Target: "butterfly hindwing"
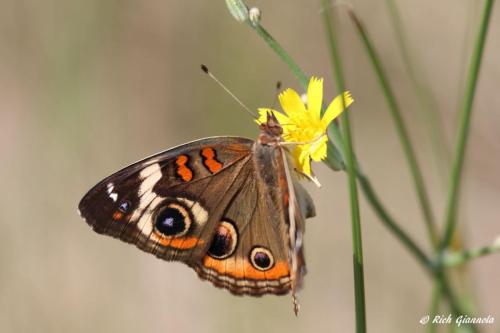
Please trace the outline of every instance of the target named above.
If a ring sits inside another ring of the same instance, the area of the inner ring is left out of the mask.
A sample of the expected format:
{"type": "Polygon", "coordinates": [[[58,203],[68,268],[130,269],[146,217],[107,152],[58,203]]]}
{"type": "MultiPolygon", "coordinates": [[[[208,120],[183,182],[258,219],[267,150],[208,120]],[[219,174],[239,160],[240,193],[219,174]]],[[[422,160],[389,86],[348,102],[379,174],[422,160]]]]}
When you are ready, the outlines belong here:
{"type": "MultiPolygon", "coordinates": [[[[288,182],[286,176],[287,161],[283,159],[283,155],[280,147],[272,147],[256,146],[254,153],[254,167],[251,174],[225,210],[217,227],[212,245],[206,255],[198,262],[193,267],[201,278],[209,280],[216,286],[226,288],[235,294],[263,295],[267,293],[284,294],[300,286],[300,281],[305,270],[301,244],[292,251],[289,236],[289,183],[302,197],[302,187],[295,188],[293,181],[288,182]],[[299,272],[293,272],[292,266],[295,261],[295,269],[299,272]]],[[[297,200],[293,199],[296,212],[294,222],[295,234],[301,237],[304,230],[302,211],[297,200]]],[[[304,211],[308,216],[312,215],[312,205],[307,195],[304,211]]]]}

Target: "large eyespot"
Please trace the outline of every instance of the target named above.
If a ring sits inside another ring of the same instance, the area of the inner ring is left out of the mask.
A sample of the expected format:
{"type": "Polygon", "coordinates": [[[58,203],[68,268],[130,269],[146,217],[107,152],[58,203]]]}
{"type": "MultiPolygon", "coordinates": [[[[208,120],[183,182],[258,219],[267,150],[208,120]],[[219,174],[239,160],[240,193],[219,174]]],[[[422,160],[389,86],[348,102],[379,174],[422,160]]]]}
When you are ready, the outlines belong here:
{"type": "Polygon", "coordinates": [[[178,203],[169,203],[169,204],[161,208],[157,214],[154,220],[155,230],[161,234],[166,237],[179,237],[185,235],[188,231],[191,225],[192,220],[188,210],[182,205],[178,203]]]}
{"type": "Polygon", "coordinates": [[[212,257],[218,259],[223,259],[228,257],[232,255],[235,251],[238,240],[238,235],[234,223],[224,220],[220,222],[215,231],[208,253],[212,257]]]}
{"type": "Polygon", "coordinates": [[[251,250],[250,255],[250,261],[253,267],[261,271],[265,271],[268,270],[273,267],[274,263],[274,259],[272,253],[266,248],[262,247],[258,246],[260,247],[255,247],[251,250]]]}

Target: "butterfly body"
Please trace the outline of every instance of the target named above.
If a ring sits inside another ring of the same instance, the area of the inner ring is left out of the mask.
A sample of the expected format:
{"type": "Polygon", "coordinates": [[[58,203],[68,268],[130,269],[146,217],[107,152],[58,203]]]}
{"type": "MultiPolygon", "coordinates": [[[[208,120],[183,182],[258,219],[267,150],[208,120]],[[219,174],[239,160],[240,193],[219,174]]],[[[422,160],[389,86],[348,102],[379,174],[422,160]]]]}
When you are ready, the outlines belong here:
{"type": "Polygon", "coordinates": [[[202,279],[210,280],[216,286],[225,288],[235,294],[245,294],[257,296],[269,293],[276,294],[294,293],[299,288],[305,269],[302,246],[305,218],[314,216],[314,208],[308,195],[297,182],[290,168],[286,150],[281,144],[281,128],[274,117],[269,115],[269,120],[261,125],[258,141],[237,137],[215,137],[198,140],[179,146],[137,162],[102,180],[84,196],[79,205],[80,214],[96,232],[118,238],[162,259],[181,261],[194,269],[202,279]]]}

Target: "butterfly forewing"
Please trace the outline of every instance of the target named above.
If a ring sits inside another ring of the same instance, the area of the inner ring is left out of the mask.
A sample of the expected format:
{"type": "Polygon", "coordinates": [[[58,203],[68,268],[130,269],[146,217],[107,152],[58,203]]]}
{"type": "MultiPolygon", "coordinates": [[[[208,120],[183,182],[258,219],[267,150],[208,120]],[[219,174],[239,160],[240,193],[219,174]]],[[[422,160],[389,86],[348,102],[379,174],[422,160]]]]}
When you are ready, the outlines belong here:
{"type": "Polygon", "coordinates": [[[184,260],[201,255],[209,245],[207,240],[199,238],[203,230],[213,228],[213,223],[221,213],[224,199],[236,188],[241,170],[249,162],[253,140],[229,137],[198,140],[150,157],[136,163],[108,177],[99,183],[86,194],[79,204],[80,214],[96,232],[110,235],[136,245],[147,252],[152,252],[161,258],[169,260],[173,259],[184,260]],[[154,221],[160,218],[164,218],[164,235],[159,231],[154,221]],[[182,220],[186,230],[181,230],[175,225],[168,225],[169,221],[175,224],[175,217],[182,220]]]}

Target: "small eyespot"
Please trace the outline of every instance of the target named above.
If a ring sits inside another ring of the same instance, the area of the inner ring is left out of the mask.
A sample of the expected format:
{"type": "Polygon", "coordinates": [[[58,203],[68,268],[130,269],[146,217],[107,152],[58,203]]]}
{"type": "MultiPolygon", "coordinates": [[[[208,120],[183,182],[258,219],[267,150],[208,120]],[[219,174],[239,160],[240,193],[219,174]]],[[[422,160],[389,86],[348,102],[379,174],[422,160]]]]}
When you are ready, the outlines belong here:
{"type": "Polygon", "coordinates": [[[273,267],[274,263],[274,259],[272,253],[267,248],[261,247],[255,247],[251,250],[250,255],[250,261],[253,267],[261,271],[264,271],[268,270],[273,267]]]}
{"type": "Polygon", "coordinates": [[[208,253],[212,257],[218,259],[223,259],[228,257],[232,255],[236,248],[238,241],[238,235],[234,223],[227,221],[223,220],[217,227],[212,240],[208,253]]]}
{"type": "Polygon", "coordinates": [[[169,204],[160,209],[154,220],[155,230],[166,237],[179,237],[185,235],[188,231],[191,225],[191,218],[189,212],[186,207],[178,203],[169,203],[169,204]]]}
{"type": "Polygon", "coordinates": [[[126,201],[123,201],[119,204],[118,209],[119,211],[123,213],[127,213],[130,207],[130,202],[126,201]]]}
{"type": "Polygon", "coordinates": [[[112,219],[116,221],[118,221],[120,220],[129,212],[131,205],[129,201],[121,201],[117,208],[114,212],[112,216],[112,219]]]}

